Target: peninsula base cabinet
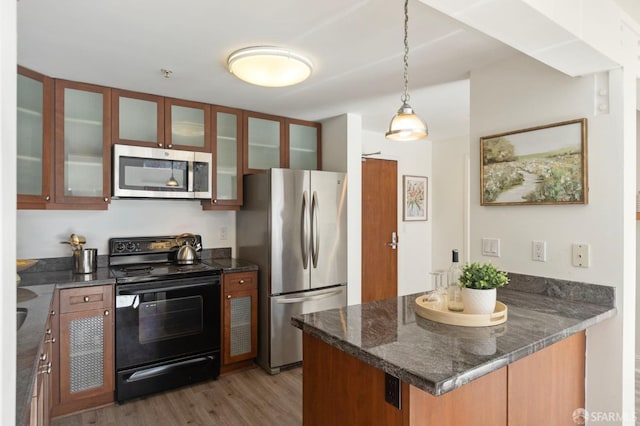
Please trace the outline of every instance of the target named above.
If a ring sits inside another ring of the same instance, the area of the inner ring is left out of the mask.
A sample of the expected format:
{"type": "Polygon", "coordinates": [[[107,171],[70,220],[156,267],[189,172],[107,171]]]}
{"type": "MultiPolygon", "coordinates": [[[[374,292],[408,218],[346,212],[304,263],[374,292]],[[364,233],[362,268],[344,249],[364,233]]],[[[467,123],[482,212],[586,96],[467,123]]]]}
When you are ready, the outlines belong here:
{"type": "Polygon", "coordinates": [[[339,424],[453,426],[472,426],[575,425],[572,415],[577,408],[583,408],[585,399],[585,332],[580,332],[440,396],[435,396],[404,382],[400,382],[400,409],[385,401],[385,372],[374,367],[304,332],[303,339],[303,421],[304,426],[339,424]]]}
{"type": "Polygon", "coordinates": [[[52,403],[52,377],[54,354],[56,341],[53,323],[57,320],[56,311],[52,308],[57,304],[54,298],[46,326],[46,330],[39,348],[39,357],[37,370],[31,399],[28,426],[48,426],[50,423],[50,419],[52,403]]]}
{"type": "Polygon", "coordinates": [[[85,409],[99,406],[112,402],[114,395],[114,336],[113,307],[113,285],[71,288],[59,290],[59,316],[58,330],[59,341],[57,358],[58,366],[54,380],[53,417],[85,409]]]}

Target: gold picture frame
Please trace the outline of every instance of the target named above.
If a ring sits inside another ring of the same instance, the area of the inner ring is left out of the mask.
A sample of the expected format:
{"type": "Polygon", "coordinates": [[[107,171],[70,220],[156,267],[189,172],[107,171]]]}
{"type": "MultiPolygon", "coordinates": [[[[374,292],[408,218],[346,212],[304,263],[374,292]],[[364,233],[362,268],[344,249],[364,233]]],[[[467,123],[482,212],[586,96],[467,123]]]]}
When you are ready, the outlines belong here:
{"type": "Polygon", "coordinates": [[[571,120],[488,136],[480,137],[480,162],[481,206],[572,204],[588,204],[587,157],[587,118],[571,120]]]}

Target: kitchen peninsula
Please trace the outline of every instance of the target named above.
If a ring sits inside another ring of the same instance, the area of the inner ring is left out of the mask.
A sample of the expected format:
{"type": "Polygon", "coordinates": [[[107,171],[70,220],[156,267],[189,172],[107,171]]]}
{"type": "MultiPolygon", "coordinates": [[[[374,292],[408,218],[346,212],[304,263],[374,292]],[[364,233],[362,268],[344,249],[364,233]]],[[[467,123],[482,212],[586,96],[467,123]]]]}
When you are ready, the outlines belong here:
{"type": "Polygon", "coordinates": [[[460,327],[433,322],[415,315],[414,304],[417,294],[297,316],[291,320],[304,333],[303,374],[303,419],[305,425],[322,424],[471,425],[572,424],[574,411],[584,407],[585,329],[616,315],[614,288],[610,287],[514,274],[510,274],[511,285],[498,291],[498,299],[509,307],[506,323],[489,327],[460,327]]]}

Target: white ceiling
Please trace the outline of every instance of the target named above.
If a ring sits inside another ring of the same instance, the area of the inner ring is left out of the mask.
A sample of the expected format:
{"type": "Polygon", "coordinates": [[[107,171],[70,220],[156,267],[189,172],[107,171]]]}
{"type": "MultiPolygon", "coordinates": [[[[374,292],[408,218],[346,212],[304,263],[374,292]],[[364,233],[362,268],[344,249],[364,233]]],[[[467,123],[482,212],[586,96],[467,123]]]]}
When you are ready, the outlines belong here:
{"type": "MultiPolygon", "coordinates": [[[[319,120],[348,112],[362,115],[365,129],[383,133],[389,121],[400,105],[402,81],[403,0],[333,0],[313,1],[291,0],[172,0],[19,0],[18,5],[18,64],[50,76],[310,120],[319,120]],[[225,60],[233,50],[254,45],[275,45],[292,48],[311,58],[314,64],[314,73],[305,83],[289,88],[262,88],[239,81],[225,69],[225,60]],[[161,68],[172,69],[172,77],[166,80],[160,72],[161,68]]],[[[409,2],[410,83],[411,105],[430,127],[430,140],[439,140],[468,133],[469,89],[466,79],[470,70],[515,54],[514,50],[414,0],[409,2]]]]}

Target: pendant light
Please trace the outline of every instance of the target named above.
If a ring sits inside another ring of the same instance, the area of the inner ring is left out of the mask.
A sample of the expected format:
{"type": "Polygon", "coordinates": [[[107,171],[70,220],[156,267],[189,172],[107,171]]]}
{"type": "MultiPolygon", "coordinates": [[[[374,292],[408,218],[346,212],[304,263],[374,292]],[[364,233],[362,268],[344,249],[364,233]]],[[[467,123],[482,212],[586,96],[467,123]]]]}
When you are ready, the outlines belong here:
{"type": "Polygon", "coordinates": [[[409,99],[408,86],[408,56],[409,52],[408,39],[408,0],[405,0],[404,7],[404,91],[401,97],[402,104],[397,113],[392,119],[385,135],[386,138],[397,141],[410,141],[424,138],[428,135],[428,131],[424,122],[416,115],[411,107],[408,103],[409,99]]]}
{"type": "Polygon", "coordinates": [[[179,186],[179,182],[175,179],[173,171],[173,160],[171,163],[171,175],[170,177],[165,184],[167,186],[171,187],[175,187],[179,186]]]}

